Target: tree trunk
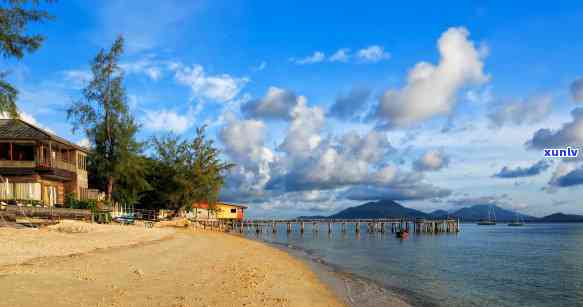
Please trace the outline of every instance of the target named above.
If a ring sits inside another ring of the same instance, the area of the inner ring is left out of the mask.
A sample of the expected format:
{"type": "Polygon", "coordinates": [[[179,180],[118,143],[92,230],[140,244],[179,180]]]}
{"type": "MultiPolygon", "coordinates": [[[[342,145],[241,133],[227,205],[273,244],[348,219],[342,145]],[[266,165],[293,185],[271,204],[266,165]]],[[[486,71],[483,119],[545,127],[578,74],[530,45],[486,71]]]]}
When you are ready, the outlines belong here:
{"type": "Polygon", "coordinates": [[[107,200],[111,202],[112,198],[112,193],[114,180],[112,176],[108,176],[107,180],[107,184],[106,191],[107,200]]]}

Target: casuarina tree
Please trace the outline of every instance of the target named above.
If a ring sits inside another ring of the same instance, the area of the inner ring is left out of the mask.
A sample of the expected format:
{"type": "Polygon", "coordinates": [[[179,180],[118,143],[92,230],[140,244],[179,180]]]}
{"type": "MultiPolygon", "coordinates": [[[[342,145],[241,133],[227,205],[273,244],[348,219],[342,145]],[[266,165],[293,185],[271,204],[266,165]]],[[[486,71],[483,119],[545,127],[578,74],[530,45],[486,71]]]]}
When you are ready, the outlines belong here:
{"type": "Polygon", "coordinates": [[[109,50],[101,50],[91,63],[92,79],[82,91],[82,98],[73,102],[67,111],[69,120],[73,123],[74,130],[83,129],[91,144],[92,150],[90,157],[90,163],[96,175],[96,179],[105,191],[108,200],[132,202],[136,200],[136,196],[141,188],[145,188],[147,184],[143,177],[143,165],[139,156],[143,146],[135,139],[139,126],[130,112],[123,83],[124,75],[119,65],[119,60],[123,52],[124,40],[120,35],[109,50]]]}

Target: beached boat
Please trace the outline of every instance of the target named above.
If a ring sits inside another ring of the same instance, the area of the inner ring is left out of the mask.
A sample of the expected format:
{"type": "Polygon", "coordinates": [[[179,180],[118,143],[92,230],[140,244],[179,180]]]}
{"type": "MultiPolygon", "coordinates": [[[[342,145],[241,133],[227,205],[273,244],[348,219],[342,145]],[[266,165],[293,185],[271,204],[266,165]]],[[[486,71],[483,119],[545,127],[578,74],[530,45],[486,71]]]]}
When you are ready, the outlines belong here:
{"type": "Polygon", "coordinates": [[[489,206],[488,209],[488,217],[489,218],[478,221],[477,225],[496,225],[496,219],[494,210],[492,206],[489,206]]]}

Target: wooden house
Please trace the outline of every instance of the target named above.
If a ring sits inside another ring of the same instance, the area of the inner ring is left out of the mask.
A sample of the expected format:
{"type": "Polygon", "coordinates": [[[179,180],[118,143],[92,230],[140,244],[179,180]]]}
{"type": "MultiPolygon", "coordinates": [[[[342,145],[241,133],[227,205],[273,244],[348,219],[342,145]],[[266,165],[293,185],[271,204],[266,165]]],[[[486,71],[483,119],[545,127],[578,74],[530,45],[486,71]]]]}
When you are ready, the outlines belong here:
{"type": "Polygon", "coordinates": [[[0,119],[0,200],[36,201],[48,206],[63,204],[67,193],[72,193],[80,200],[94,199],[98,198],[98,190],[88,189],[87,162],[88,149],[77,145],[40,128],[19,119],[0,119]]]}
{"type": "Polygon", "coordinates": [[[221,202],[217,202],[214,206],[214,210],[209,210],[209,207],[207,203],[196,203],[192,205],[193,217],[199,219],[208,219],[231,220],[239,220],[239,221],[244,219],[244,211],[248,207],[240,205],[221,202]]]}

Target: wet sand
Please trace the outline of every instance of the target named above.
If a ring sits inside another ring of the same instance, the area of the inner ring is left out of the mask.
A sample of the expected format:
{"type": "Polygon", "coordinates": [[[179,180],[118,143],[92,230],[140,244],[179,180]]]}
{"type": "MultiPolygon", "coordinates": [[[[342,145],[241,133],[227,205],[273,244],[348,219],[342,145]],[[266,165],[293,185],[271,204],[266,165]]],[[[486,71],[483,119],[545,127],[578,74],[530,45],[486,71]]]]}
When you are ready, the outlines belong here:
{"type": "MultiPolygon", "coordinates": [[[[0,289],[5,289],[1,295],[0,306],[225,306],[340,306],[344,305],[329,287],[320,280],[307,264],[283,251],[252,240],[222,233],[204,232],[194,232],[190,230],[179,230],[174,234],[164,234],[156,240],[146,240],[142,243],[133,242],[131,246],[105,247],[96,250],[76,252],[66,256],[49,253],[48,257],[35,258],[24,261],[19,257],[19,262],[0,264],[0,289]]],[[[58,243],[70,247],[83,240],[99,240],[91,236],[91,232],[74,234],[56,232],[60,236],[65,235],[69,245],[58,243]]],[[[26,240],[18,240],[19,234],[10,233],[17,238],[10,241],[14,248],[24,241],[26,246],[33,248],[35,242],[25,233],[26,240]]],[[[50,231],[51,241],[44,242],[46,238],[36,240],[40,247],[51,245],[52,240],[56,241],[54,231],[50,231]]],[[[5,233],[0,230],[0,243],[6,239],[5,233]]],[[[6,251],[2,245],[3,259],[7,259],[6,251]]],[[[105,231],[100,234],[106,237],[110,235],[105,231]]]]}

